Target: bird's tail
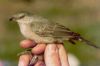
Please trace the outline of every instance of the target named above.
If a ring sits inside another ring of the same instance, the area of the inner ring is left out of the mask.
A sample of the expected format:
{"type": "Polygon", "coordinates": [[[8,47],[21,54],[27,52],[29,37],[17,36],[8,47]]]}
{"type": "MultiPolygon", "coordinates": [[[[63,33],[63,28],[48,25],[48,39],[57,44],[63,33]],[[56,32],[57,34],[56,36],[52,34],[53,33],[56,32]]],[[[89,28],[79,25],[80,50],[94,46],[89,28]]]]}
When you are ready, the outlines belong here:
{"type": "Polygon", "coordinates": [[[75,40],[76,41],[86,42],[84,43],[95,48],[99,48],[100,50],[100,47],[97,46],[88,40],[82,37],[81,36],[80,34],[73,32],[71,32],[67,33],[71,36],[73,37],[69,39],[69,42],[73,44],[75,44],[75,40]]]}
{"type": "Polygon", "coordinates": [[[95,48],[96,48],[100,49],[100,47],[99,47],[95,45],[94,44],[94,43],[88,40],[83,38],[84,37],[79,37],[79,41],[85,42],[85,44],[86,44],[95,48]]]}

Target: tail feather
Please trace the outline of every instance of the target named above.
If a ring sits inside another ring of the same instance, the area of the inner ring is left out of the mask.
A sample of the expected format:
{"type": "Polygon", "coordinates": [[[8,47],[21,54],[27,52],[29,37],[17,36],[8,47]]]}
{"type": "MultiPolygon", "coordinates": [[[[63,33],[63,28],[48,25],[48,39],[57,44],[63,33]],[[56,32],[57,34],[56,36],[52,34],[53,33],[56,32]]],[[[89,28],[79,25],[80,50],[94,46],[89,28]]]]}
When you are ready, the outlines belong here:
{"type": "Polygon", "coordinates": [[[100,50],[100,47],[99,47],[95,45],[91,42],[87,40],[82,37],[81,36],[80,34],[73,32],[68,32],[69,35],[72,36],[69,40],[70,43],[75,44],[75,41],[79,41],[86,42],[84,43],[95,48],[99,48],[100,50]]]}
{"type": "Polygon", "coordinates": [[[68,40],[71,44],[75,45],[76,44],[74,40],[70,39],[68,40]]]}
{"type": "Polygon", "coordinates": [[[90,41],[85,39],[81,37],[80,39],[82,42],[86,42],[84,43],[86,44],[95,48],[96,48],[100,49],[100,47],[99,47],[95,45],[91,42],[90,41]]]}

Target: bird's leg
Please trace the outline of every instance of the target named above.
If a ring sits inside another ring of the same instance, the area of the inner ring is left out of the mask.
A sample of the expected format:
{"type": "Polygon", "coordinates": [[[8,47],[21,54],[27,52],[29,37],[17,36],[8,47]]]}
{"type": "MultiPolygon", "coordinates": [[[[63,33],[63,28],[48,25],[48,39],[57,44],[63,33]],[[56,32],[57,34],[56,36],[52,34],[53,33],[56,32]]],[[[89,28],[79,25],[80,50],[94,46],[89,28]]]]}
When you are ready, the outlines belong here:
{"type": "Polygon", "coordinates": [[[43,60],[43,56],[41,55],[36,55],[32,54],[31,49],[33,48],[29,48],[24,51],[20,53],[18,53],[18,56],[26,54],[32,55],[32,59],[30,61],[28,66],[32,66],[39,60],[43,60]]]}
{"type": "Polygon", "coordinates": [[[19,56],[26,54],[30,54],[31,55],[32,54],[31,51],[32,48],[30,48],[26,49],[26,50],[21,52],[16,55],[19,56]]]}

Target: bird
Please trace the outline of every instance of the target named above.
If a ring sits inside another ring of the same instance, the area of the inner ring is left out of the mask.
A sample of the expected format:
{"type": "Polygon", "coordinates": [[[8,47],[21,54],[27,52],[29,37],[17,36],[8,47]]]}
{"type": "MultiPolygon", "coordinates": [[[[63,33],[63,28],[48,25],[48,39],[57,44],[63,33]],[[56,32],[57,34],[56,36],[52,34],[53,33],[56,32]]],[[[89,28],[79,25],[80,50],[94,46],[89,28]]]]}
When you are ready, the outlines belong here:
{"type": "Polygon", "coordinates": [[[24,37],[28,39],[34,40],[37,44],[40,43],[50,44],[55,43],[55,44],[59,43],[63,43],[63,41],[68,41],[73,44],[76,44],[76,41],[79,41],[84,42],[88,45],[92,46],[96,48],[100,48],[99,47],[93,44],[93,43],[86,39],[82,37],[79,33],[75,32],[74,32],[68,28],[56,22],[52,21],[49,20],[45,18],[31,13],[25,12],[19,12],[21,13],[17,13],[12,16],[11,16],[9,20],[12,21],[17,22],[19,26],[21,32],[24,37]]]}

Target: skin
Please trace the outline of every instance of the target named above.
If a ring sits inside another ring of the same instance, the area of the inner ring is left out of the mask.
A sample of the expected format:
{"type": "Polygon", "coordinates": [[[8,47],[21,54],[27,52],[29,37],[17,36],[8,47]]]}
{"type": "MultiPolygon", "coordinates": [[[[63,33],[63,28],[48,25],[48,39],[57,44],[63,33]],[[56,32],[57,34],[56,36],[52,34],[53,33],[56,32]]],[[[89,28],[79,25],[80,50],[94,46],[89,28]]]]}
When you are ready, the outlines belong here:
{"type": "MultiPolygon", "coordinates": [[[[44,61],[42,60],[37,61],[37,63],[33,66],[69,66],[68,57],[68,55],[65,50],[63,45],[61,44],[47,44],[49,45],[43,44],[37,44],[36,46],[35,42],[34,42],[30,40],[23,40],[22,42],[21,40],[20,46],[23,48],[27,48],[34,47],[32,49],[32,53],[35,54],[40,54],[44,52],[44,61]]],[[[31,55],[27,54],[23,55],[21,55],[19,59],[19,62],[18,66],[28,66],[28,64],[30,60],[32,57],[31,55]]]]}

